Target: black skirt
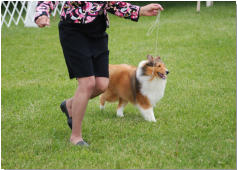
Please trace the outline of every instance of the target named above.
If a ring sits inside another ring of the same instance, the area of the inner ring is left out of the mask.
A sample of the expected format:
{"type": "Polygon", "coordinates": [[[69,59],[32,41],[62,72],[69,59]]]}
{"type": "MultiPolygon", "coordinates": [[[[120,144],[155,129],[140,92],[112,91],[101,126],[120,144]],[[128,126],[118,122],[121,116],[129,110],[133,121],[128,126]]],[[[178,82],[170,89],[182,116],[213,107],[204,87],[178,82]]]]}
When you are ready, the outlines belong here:
{"type": "Polygon", "coordinates": [[[64,55],[70,78],[79,78],[92,76],[99,77],[109,77],[108,69],[109,59],[108,40],[108,36],[106,32],[106,26],[101,17],[99,17],[95,22],[88,24],[80,24],[70,23],[63,21],[59,21],[59,34],[60,40],[64,55]]]}

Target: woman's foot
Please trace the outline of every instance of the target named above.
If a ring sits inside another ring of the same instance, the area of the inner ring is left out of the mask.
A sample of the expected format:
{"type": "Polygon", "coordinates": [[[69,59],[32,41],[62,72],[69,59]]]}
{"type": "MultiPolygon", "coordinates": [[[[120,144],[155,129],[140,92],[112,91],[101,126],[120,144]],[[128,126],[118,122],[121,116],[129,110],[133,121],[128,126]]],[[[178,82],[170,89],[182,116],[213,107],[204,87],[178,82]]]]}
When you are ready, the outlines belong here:
{"type": "Polygon", "coordinates": [[[83,147],[89,147],[89,144],[84,141],[79,141],[76,145],[83,147]]]}
{"type": "Polygon", "coordinates": [[[70,141],[73,145],[76,145],[88,147],[90,145],[84,141],[81,137],[72,137],[71,136],[70,141]]]}

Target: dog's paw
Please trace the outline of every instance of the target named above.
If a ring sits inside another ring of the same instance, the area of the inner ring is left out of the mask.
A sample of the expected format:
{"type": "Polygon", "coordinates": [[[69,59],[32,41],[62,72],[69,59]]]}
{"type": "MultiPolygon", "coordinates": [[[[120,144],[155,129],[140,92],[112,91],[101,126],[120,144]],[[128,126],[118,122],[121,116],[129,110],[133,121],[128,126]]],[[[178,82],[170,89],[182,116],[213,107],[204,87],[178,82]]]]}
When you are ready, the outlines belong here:
{"type": "Polygon", "coordinates": [[[156,119],[153,119],[149,122],[157,122],[156,119]]]}
{"type": "Polygon", "coordinates": [[[105,105],[100,105],[100,109],[102,112],[105,108],[105,105]]]}
{"type": "Polygon", "coordinates": [[[124,117],[124,114],[122,113],[117,113],[117,117],[124,117]]]}
{"type": "Polygon", "coordinates": [[[156,119],[153,117],[146,117],[145,120],[151,122],[156,122],[156,119]]]}
{"type": "Polygon", "coordinates": [[[117,112],[117,117],[124,117],[123,111],[122,113],[119,109],[117,112]]]}
{"type": "Polygon", "coordinates": [[[123,111],[123,107],[121,107],[117,109],[117,116],[120,117],[124,117],[123,111]]]}

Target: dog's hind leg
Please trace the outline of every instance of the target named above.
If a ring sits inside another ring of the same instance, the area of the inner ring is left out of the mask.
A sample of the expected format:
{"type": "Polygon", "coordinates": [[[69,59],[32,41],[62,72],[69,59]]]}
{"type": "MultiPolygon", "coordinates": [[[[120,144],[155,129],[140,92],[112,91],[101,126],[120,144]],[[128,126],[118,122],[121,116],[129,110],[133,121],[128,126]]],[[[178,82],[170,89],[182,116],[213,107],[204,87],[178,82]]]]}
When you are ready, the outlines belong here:
{"type": "Polygon", "coordinates": [[[117,116],[120,117],[124,117],[123,110],[124,112],[124,107],[127,105],[128,101],[126,101],[121,98],[119,98],[119,101],[117,109],[117,116]]]}
{"type": "Polygon", "coordinates": [[[105,95],[103,94],[101,95],[100,96],[100,110],[104,110],[105,106],[106,98],[105,100],[105,95]]]}
{"type": "Polygon", "coordinates": [[[106,101],[109,102],[114,102],[118,100],[118,96],[113,93],[108,89],[102,94],[101,93],[100,100],[100,108],[102,111],[105,107],[105,103],[106,101]]]}

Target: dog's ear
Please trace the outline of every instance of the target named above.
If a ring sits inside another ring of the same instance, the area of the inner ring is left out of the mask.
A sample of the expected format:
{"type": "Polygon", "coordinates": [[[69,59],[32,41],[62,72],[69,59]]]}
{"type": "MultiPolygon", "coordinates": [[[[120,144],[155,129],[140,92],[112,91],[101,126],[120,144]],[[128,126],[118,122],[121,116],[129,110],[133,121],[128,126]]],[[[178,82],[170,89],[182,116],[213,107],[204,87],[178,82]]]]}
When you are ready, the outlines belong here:
{"type": "Polygon", "coordinates": [[[147,58],[149,62],[153,62],[153,56],[149,55],[147,55],[147,58]]]}
{"type": "Polygon", "coordinates": [[[158,56],[153,60],[156,62],[161,62],[161,60],[160,56],[158,56]]]}

